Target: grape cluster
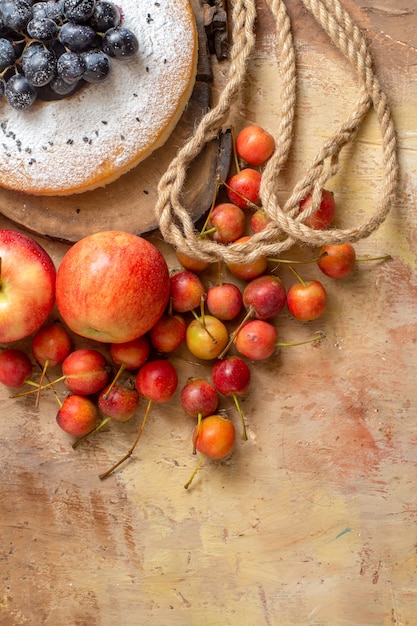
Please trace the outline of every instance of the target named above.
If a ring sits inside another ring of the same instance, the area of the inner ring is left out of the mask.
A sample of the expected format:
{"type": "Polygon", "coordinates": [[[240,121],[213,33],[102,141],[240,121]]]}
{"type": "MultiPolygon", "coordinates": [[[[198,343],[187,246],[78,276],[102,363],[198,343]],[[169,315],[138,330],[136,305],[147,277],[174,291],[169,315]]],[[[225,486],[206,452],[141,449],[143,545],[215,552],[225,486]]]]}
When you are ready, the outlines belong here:
{"type": "Polygon", "coordinates": [[[72,94],[86,83],[98,83],[106,80],[110,75],[113,59],[130,59],[138,50],[139,45],[136,35],[122,24],[121,10],[109,0],[0,0],[0,98],[4,95],[13,108],[22,110],[30,108],[37,98],[47,100],[64,98],[72,94]]]}

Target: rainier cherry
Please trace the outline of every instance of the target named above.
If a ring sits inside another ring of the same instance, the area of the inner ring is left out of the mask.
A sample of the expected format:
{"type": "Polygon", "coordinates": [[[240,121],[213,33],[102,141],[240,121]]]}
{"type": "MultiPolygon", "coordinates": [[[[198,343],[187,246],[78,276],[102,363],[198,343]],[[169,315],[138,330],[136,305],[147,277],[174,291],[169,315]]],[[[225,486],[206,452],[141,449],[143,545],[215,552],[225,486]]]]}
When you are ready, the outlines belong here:
{"type": "Polygon", "coordinates": [[[21,387],[26,383],[35,384],[30,381],[30,377],[32,373],[32,364],[26,353],[19,349],[15,348],[8,348],[0,351],[0,382],[8,387],[12,389],[17,389],[21,387]]]}
{"type": "Polygon", "coordinates": [[[169,400],[175,392],[178,384],[178,377],[174,367],[168,360],[153,360],[144,364],[137,374],[135,383],[138,393],[148,400],[143,419],[136,438],[132,446],[124,456],[108,470],[99,476],[101,480],[105,478],[130,457],[138,444],[143,432],[150,409],[153,402],[159,403],[163,403],[169,400]]]}
{"type": "Polygon", "coordinates": [[[243,439],[247,440],[245,420],[237,397],[244,394],[248,390],[250,382],[250,371],[248,366],[244,360],[237,356],[232,356],[222,360],[217,361],[212,368],[212,377],[213,383],[218,392],[226,396],[232,397],[242,422],[243,430],[243,439]]]}
{"type": "Polygon", "coordinates": [[[202,420],[200,425],[195,427],[192,437],[193,445],[195,442],[196,450],[201,454],[199,460],[190,478],[184,485],[186,490],[190,486],[204,458],[206,457],[213,460],[219,460],[225,458],[230,455],[234,447],[235,441],[235,429],[233,423],[220,415],[216,414],[207,417],[202,420]]]}
{"type": "Polygon", "coordinates": [[[275,142],[274,137],[260,126],[255,124],[244,127],[238,134],[236,138],[235,144],[237,155],[247,163],[253,166],[259,166],[266,162],[273,154],[275,147],[275,142]]]}
{"type": "MultiPolygon", "coordinates": [[[[304,224],[309,227],[316,230],[321,230],[327,228],[333,220],[335,212],[335,203],[333,193],[323,188],[321,201],[318,210],[304,220],[304,224]]],[[[312,200],[312,195],[310,192],[300,203],[300,211],[306,210],[311,206],[312,200]]]]}
{"type": "Polygon", "coordinates": [[[226,346],[228,342],[229,336],[227,328],[221,320],[211,315],[202,315],[190,322],[187,328],[185,341],[188,348],[191,353],[198,358],[205,360],[211,360],[217,358],[226,346]]]}
{"type": "Polygon", "coordinates": [[[248,208],[257,208],[260,201],[259,193],[261,180],[261,174],[257,170],[250,168],[244,168],[229,178],[226,183],[226,192],[231,203],[232,203],[243,209],[248,208]]]}

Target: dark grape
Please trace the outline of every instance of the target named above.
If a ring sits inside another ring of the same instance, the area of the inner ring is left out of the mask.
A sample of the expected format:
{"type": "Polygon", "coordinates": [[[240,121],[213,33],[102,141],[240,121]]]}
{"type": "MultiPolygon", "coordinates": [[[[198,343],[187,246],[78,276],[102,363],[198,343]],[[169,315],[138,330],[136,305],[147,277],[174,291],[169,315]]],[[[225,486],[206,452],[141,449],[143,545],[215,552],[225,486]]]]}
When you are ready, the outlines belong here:
{"type": "Polygon", "coordinates": [[[48,0],[44,3],[45,7],[46,16],[54,20],[58,24],[62,24],[64,19],[64,0],[48,0]]]}
{"type": "Polygon", "coordinates": [[[56,74],[56,60],[54,55],[51,51],[39,44],[34,43],[26,49],[21,58],[22,67],[24,75],[33,86],[40,87],[49,83],[56,74]]]}
{"type": "Polygon", "coordinates": [[[5,92],[5,81],[3,77],[1,78],[0,79],[0,98],[2,98],[5,92]]]}
{"type": "Polygon", "coordinates": [[[57,60],[57,76],[68,84],[71,84],[78,81],[83,75],[86,69],[86,65],[83,57],[75,52],[69,51],[63,53],[57,60]]]}
{"type": "Polygon", "coordinates": [[[54,94],[61,96],[66,96],[70,95],[77,90],[78,86],[78,81],[74,82],[70,84],[58,76],[50,81],[47,86],[54,94]]]}
{"type": "Polygon", "coordinates": [[[111,2],[106,1],[97,1],[95,7],[93,14],[90,20],[90,25],[98,32],[104,33],[109,29],[118,26],[121,20],[121,16],[120,11],[116,5],[111,2]]]}
{"type": "Polygon", "coordinates": [[[136,36],[130,29],[123,27],[116,27],[108,30],[104,35],[102,45],[103,51],[111,57],[119,59],[129,58],[135,54],[138,50],[139,44],[136,36]]]}
{"type": "Polygon", "coordinates": [[[13,65],[16,59],[15,55],[15,51],[13,46],[11,42],[7,39],[1,38],[0,41],[0,72],[2,72],[11,65],[13,65]]]}
{"type": "Polygon", "coordinates": [[[93,14],[95,6],[95,0],[64,0],[64,14],[67,19],[74,22],[78,23],[82,23],[87,21],[93,14]]]}
{"type": "Polygon", "coordinates": [[[102,82],[108,78],[111,70],[111,60],[103,51],[99,50],[92,50],[82,54],[86,67],[83,77],[87,82],[92,83],[102,82]]]}
{"type": "Polygon", "coordinates": [[[30,108],[36,99],[37,95],[36,89],[29,82],[26,77],[21,74],[12,75],[7,82],[5,90],[6,96],[9,103],[13,108],[24,110],[30,108]]]}
{"type": "Polygon", "coordinates": [[[32,17],[32,9],[30,3],[25,0],[2,0],[1,7],[1,11],[4,23],[5,26],[11,30],[18,31],[23,30],[32,17]]]}
{"type": "Polygon", "coordinates": [[[27,25],[27,32],[30,37],[37,40],[44,42],[50,41],[56,37],[58,33],[58,27],[55,21],[50,18],[44,17],[33,17],[27,25]]]}
{"type": "Polygon", "coordinates": [[[37,2],[32,5],[32,16],[33,18],[38,17],[47,17],[46,10],[46,3],[44,2],[37,2]]]}
{"type": "Polygon", "coordinates": [[[96,39],[96,33],[93,28],[87,25],[77,24],[72,22],[68,22],[63,24],[60,30],[59,39],[61,43],[72,51],[79,52],[84,52],[91,48],[96,39]]]}

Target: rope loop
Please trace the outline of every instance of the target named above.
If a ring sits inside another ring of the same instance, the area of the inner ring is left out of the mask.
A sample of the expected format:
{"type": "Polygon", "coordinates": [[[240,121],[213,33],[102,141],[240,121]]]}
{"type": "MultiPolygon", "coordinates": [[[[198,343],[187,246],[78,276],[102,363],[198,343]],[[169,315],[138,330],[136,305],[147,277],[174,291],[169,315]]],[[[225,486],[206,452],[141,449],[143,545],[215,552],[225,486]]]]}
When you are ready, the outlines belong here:
{"type": "Polygon", "coordinates": [[[326,140],[303,176],[295,185],[290,196],[282,207],[275,193],[276,179],[287,160],[293,137],[296,102],[296,61],[291,26],[284,0],[266,0],[275,19],[276,49],[282,81],[282,96],[280,122],[275,134],[276,149],[262,172],[260,192],[261,205],[271,220],[266,229],[252,235],[248,242],[226,246],[207,238],[201,238],[195,229],[192,218],[181,202],[182,192],[190,164],[202,151],[207,143],[216,138],[229,119],[231,106],[238,96],[246,75],[248,61],[255,47],[256,0],[232,0],[232,28],[229,72],[225,86],[215,106],[203,116],[190,139],[183,145],[159,182],[156,210],[161,233],[166,241],[187,254],[198,257],[206,261],[251,262],[262,256],[275,257],[297,243],[312,246],[319,246],[329,243],[355,242],[370,235],[384,222],[395,199],[398,177],[398,167],[395,129],[386,97],[373,70],[373,64],[364,35],[338,0],[300,0],[322,27],[332,42],[350,62],[359,83],[359,93],[353,108],[335,133],[326,140]],[[330,228],[316,231],[302,222],[318,208],[325,183],[338,173],[340,150],[355,139],[358,129],[372,106],[375,111],[380,130],[382,143],[382,163],[384,174],[376,209],[366,221],[349,229],[330,228]],[[312,205],[300,215],[299,204],[308,193],[312,193],[312,205]]]}

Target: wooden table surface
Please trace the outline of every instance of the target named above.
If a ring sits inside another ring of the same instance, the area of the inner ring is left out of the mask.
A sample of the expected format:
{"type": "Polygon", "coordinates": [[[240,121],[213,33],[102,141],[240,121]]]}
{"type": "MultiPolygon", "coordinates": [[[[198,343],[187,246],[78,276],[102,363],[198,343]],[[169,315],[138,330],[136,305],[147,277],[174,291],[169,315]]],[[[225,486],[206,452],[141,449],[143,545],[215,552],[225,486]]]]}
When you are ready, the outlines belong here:
{"type": "MultiPolygon", "coordinates": [[[[0,389],[1,494],[1,563],[0,626],[137,626],[141,624],[160,626],[414,626],[417,621],[417,426],[416,415],[417,189],[416,127],[417,10],[409,0],[343,0],[343,4],[365,31],[381,82],[388,96],[397,130],[401,176],[398,199],[385,223],[371,237],[356,244],[357,256],[391,254],[392,262],[359,264],[351,277],[339,282],[326,281],[329,293],[328,311],[317,321],[303,326],[283,313],[276,322],[282,340],[301,340],[322,329],[327,337],[320,343],[279,350],[270,361],[251,364],[252,386],[242,403],[249,427],[249,441],[239,441],[229,462],[204,465],[188,492],[182,488],[196,462],[190,450],[191,421],[180,408],[177,393],[167,405],[153,407],[140,446],[130,462],[104,482],[97,476],[130,447],[142,415],[121,426],[109,426],[74,452],[71,438],[57,428],[55,398],[45,394],[37,411],[31,398],[11,399],[8,389],[0,389]]],[[[355,100],[357,85],[349,67],[297,0],[287,0],[295,35],[299,77],[296,134],[288,167],[282,177],[283,194],[355,100]]],[[[373,114],[369,114],[331,187],[337,200],[340,226],[374,210],[382,177],[379,130],[373,114]]],[[[279,77],[271,43],[271,17],[264,2],[259,2],[259,41],[243,96],[242,123],[256,122],[274,130],[279,114],[279,77]]],[[[180,382],[208,369],[181,350],[171,358],[180,373],[180,382]]],[[[68,246],[37,236],[57,265],[68,246]]],[[[166,251],[172,267],[176,263],[155,232],[148,237],[166,251]]],[[[222,407],[235,417],[233,404],[222,398],[222,407]]],[[[306,266],[303,275],[319,277],[317,268],[306,266]]],[[[0,218],[1,228],[15,228],[6,218],[0,218]]],[[[283,269],[282,278],[289,285],[292,277],[283,269]]]]}

